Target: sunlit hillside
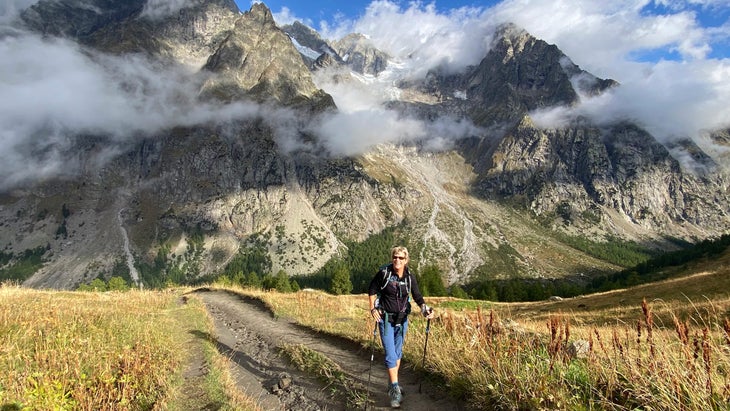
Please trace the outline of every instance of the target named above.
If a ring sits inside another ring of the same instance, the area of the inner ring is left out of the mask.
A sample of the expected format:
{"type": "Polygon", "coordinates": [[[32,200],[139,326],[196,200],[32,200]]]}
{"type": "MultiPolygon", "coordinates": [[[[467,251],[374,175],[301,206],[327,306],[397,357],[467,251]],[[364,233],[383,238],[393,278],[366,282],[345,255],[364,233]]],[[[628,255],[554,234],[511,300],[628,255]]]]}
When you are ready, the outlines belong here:
{"type": "MultiPolygon", "coordinates": [[[[641,409],[684,410],[727,409],[730,392],[725,370],[730,369],[730,268],[730,253],[726,250],[720,257],[673,268],[674,279],[610,292],[532,303],[498,303],[442,297],[428,297],[426,302],[435,307],[437,316],[430,324],[428,353],[425,357],[426,320],[412,314],[404,361],[431,381],[439,381],[451,395],[468,402],[476,409],[519,409],[608,410],[641,409]]],[[[149,291],[79,292],[38,291],[7,284],[0,287],[0,406],[4,410],[37,409],[159,409],[184,410],[192,404],[218,403],[221,409],[256,409],[255,401],[242,396],[231,384],[227,363],[211,341],[193,336],[215,335],[201,303],[190,289],[149,291]],[[203,355],[206,373],[194,379],[182,379],[193,358],[203,355]]],[[[229,291],[262,300],[277,318],[288,317],[322,334],[340,335],[371,348],[373,324],[368,314],[366,295],[333,295],[309,289],[291,293],[226,287],[229,291]]],[[[307,347],[279,347],[295,366],[351,388],[353,401],[367,401],[366,388],[350,382],[334,360],[310,353],[307,347]]]]}

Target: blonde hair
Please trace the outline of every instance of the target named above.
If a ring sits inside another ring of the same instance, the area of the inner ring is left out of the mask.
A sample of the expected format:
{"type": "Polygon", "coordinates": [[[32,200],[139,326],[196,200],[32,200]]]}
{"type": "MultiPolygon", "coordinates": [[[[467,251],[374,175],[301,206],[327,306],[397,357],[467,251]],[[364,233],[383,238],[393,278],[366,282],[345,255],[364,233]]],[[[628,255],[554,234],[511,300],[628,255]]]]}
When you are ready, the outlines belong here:
{"type": "Polygon", "coordinates": [[[391,249],[391,258],[393,258],[396,253],[402,253],[406,256],[406,260],[409,260],[409,253],[406,247],[402,246],[396,246],[391,249]]]}

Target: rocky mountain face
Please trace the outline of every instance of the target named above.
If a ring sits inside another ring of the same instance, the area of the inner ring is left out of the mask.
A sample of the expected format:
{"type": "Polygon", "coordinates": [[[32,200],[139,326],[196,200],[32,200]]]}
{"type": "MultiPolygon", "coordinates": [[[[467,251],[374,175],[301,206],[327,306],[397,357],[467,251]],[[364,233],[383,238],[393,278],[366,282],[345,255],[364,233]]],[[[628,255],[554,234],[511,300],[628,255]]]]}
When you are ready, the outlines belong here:
{"type": "MultiPolygon", "coordinates": [[[[42,0],[24,12],[19,26],[37,33],[73,39],[91,52],[118,55],[141,53],[165,66],[184,66],[190,72],[189,81],[199,89],[200,104],[255,103],[259,114],[196,126],[181,125],[138,137],[100,160],[111,137],[103,135],[68,136],[76,141],[75,155],[83,166],[79,175],[10,188],[0,196],[0,240],[9,254],[45,246],[45,266],[25,283],[36,287],[73,288],[131,259],[130,271],[163,259],[181,269],[188,279],[220,270],[240,251],[255,242],[263,243],[273,262],[272,270],[296,274],[312,273],[343,250],[346,241],[362,241],[390,226],[408,233],[415,266],[438,265],[447,284],[466,282],[476,271],[500,279],[514,276],[552,278],[618,268],[565,245],[556,233],[574,235],[601,242],[613,236],[655,247],[668,247],[667,239],[697,240],[726,233],[730,226],[727,170],[696,146],[666,147],[636,125],[624,123],[599,127],[582,118],[561,129],[540,129],[530,117],[531,110],[575,103],[581,95],[601,93],[618,83],[596,78],[575,65],[560,50],[511,25],[499,27],[490,50],[480,63],[460,73],[430,72],[424,79],[399,82],[400,98],[387,103],[389,108],[427,120],[444,113],[465,118],[484,129],[483,134],[460,140],[453,150],[433,152],[414,145],[382,145],[360,156],[341,158],[328,156],[312,127],[300,126],[307,119],[338,111],[332,97],[316,85],[311,72],[337,66],[338,81],[358,81],[356,76],[341,77],[342,69],[376,77],[387,68],[391,57],[375,48],[363,37],[354,33],[331,45],[301,24],[277,28],[270,11],[261,3],[241,14],[231,0],[195,1],[174,13],[158,16],[141,0],[122,2],[66,0],[42,0]],[[676,152],[691,153],[701,167],[688,167],[678,161],[676,152]],[[287,127],[270,120],[276,114],[287,127]]],[[[717,144],[729,142],[727,130],[712,134],[717,144]]]]}
{"type": "Polygon", "coordinates": [[[319,67],[325,67],[334,64],[343,64],[345,63],[333,48],[314,30],[297,21],[292,24],[280,27],[292,40],[295,44],[307,66],[312,68],[319,67]]]}
{"type": "Polygon", "coordinates": [[[203,69],[216,74],[204,84],[202,92],[220,100],[228,101],[249,98],[259,102],[268,102],[301,108],[307,107],[314,110],[322,110],[335,105],[330,97],[316,87],[307,68],[287,35],[277,28],[270,11],[262,3],[258,3],[236,21],[235,25],[213,54],[208,59],[203,69]]]}
{"type": "Polygon", "coordinates": [[[361,34],[355,33],[350,34],[330,44],[323,40],[316,31],[296,21],[294,24],[282,26],[282,30],[287,33],[298,46],[300,53],[306,64],[314,70],[329,68],[342,68],[359,74],[376,76],[386,69],[390,58],[388,54],[377,49],[370,40],[361,34]]]}
{"type": "Polygon", "coordinates": [[[482,123],[490,122],[498,123],[519,121],[524,114],[534,109],[564,105],[570,105],[578,101],[578,92],[598,93],[616,84],[616,81],[598,79],[582,70],[574,64],[555,46],[535,38],[523,30],[508,24],[500,27],[495,35],[495,40],[491,49],[479,65],[464,76],[459,87],[466,92],[467,98],[476,103],[471,115],[482,123]],[[576,83],[574,88],[573,79],[580,79],[576,83]]]}
{"type": "Polygon", "coordinates": [[[64,1],[42,0],[22,12],[22,21],[25,26],[46,36],[53,36],[72,39],[82,44],[104,52],[116,54],[143,53],[166,62],[173,61],[199,68],[217,48],[237,19],[239,11],[233,0],[190,1],[188,6],[171,15],[157,15],[150,11],[145,0],[132,0],[123,2],[111,1],[64,1]]]}

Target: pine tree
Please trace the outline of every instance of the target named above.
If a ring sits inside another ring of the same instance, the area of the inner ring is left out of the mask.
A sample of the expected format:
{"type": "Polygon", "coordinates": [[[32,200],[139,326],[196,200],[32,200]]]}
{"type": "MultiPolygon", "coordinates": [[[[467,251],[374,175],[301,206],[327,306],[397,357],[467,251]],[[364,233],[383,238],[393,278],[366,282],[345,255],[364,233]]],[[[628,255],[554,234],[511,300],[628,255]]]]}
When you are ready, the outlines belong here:
{"type": "Polygon", "coordinates": [[[275,278],[275,289],[280,292],[285,293],[292,292],[291,284],[289,278],[288,274],[283,270],[279,270],[275,278]]]}
{"type": "Polygon", "coordinates": [[[423,295],[428,296],[443,296],[447,295],[446,289],[443,284],[443,280],[441,278],[440,270],[435,265],[429,265],[424,268],[419,280],[419,288],[423,295]]]}
{"type": "Polygon", "coordinates": [[[336,295],[348,294],[352,292],[353,286],[351,281],[349,272],[344,265],[339,265],[335,270],[333,275],[331,284],[330,288],[330,292],[336,295]]]}

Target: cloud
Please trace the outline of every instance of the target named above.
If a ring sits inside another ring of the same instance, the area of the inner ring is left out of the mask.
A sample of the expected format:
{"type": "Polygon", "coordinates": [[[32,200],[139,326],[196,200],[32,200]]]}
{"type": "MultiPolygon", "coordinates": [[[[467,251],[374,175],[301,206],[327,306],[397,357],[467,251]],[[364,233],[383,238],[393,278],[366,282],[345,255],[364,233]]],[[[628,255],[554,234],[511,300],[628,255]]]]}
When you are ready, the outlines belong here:
{"type": "MultiPolygon", "coordinates": [[[[645,1],[599,1],[507,0],[490,9],[463,8],[441,13],[432,5],[412,1],[406,9],[388,1],[373,1],[359,20],[340,20],[339,26],[325,27],[325,37],[356,30],[369,36],[376,46],[396,57],[398,62],[378,77],[363,77],[360,88],[350,83],[331,83],[317,77],[317,85],[332,95],[341,112],[314,119],[302,118],[290,110],[264,107],[248,102],[221,104],[199,101],[200,76],[181,67],[162,67],[140,56],[109,56],[93,52],[68,41],[45,39],[9,27],[20,11],[36,1],[11,0],[0,5],[0,63],[0,179],[0,189],[49,176],[71,174],[83,166],[72,149],[78,136],[100,136],[109,142],[108,156],[143,138],[176,126],[228,123],[246,118],[262,118],[273,128],[278,145],[286,151],[309,147],[300,137],[301,129],[318,135],[331,155],[357,155],[380,143],[415,142],[431,150],[448,148],[456,138],[482,134],[471,123],[447,117],[426,121],[389,112],[384,105],[400,93],[396,85],[400,78],[422,74],[436,65],[456,70],[478,63],[487,53],[494,28],[503,21],[513,21],[537,37],[559,46],[575,63],[599,76],[617,79],[622,85],[599,97],[582,96],[580,105],[535,113],[536,121],[547,126],[561,124],[573,116],[584,115],[602,124],[619,119],[634,119],[663,141],[688,135],[699,140],[707,129],[730,127],[725,114],[730,106],[730,60],[708,58],[712,46],[728,39],[729,25],[703,29],[692,11],[685,8],[674,8],[660,16],[645,13],[645,1]],[[672,49],[679,58],[675,61],[641,62],[635,56],[653,49],[672,49]]],[[[163,15],[185,5],[185,1],[157,1],[147,6],[163,15]]],[[[286,8],[276,15],[279,24],[295,17],[286,8]]],[[[721,4],[707,1],[703,7],[716,7],[721,4]]]]}
{"type": "Polygon", "coordinates": [[[600,124],[609,124],[617,119],[635,121],[660,140],[667,141],[689,137],[700,139],[708,131],[730,126],[730,120],[727,115],[727,109],[730,105],[730,84],[726,81],[730,76],[730,60],[725,61],[701,61],[690,63],[663,61],[653,65],[645,64],[638,65],[632,76],[627,76],[623,85],[597,97],[582,96],[582,104],[572,108],[558,107],[533,113],[536,123],[544,127],[551,127],[565,125],[569,119],[578,116],[584,116],[592,119],[600,124]]]}
{"type": "Polygon", "coordinates": [[[398,98],[400,91],[395,85],[403,74],[393,69],[377,77],[353,73],[343,74],[358,77],[358,81],[331,81],[331,72],[315,72],[316,85],[327,91],[333,98],[338,108],[338,113],[325,115],[312,121],[309,126],[310,131],[318,135],[322,143],[330,154],[336,156],[351,156],[364,153],[379,144],[417,143],[425,149],[433,151],[449,149],[456,140],[482,134],[481,130],[465,119],[456,119],[447,115],[429,120],[424,120],[386,109],[386,103],[398,98]]]}
{"type": "Polygon", "coordinates": [[[198,96],[200,81],[195,74],[180,67],[162,67],[140,56],[131,55],[122,57],[105,55],[82,49],[74,43],[59,39],[42,39],[35,35],[26,33],[0,38],[0,93],[3,97],[0,101],[0,190],[24,182],[72,172],[81,165],[68,160],[76,156],[72,149],[80,136],[92,136],[104,138],[109,145],[109,150],[122,149],[138,139],[175,126],[189,126],[261,116],[264,111],[256,104],[244,102],[226,105],[199,101],[198,96]]]}
{"type": "Polygon", "coordinates": [[[288,25],[298,21],[306,25],[311,26],[312,24],[311,20],[309,19],[299,17],[293,13],[290,9],[286,7],[282,7],[280,12],[274,13],[272,14],[278,26],[288,25]]]}
{"type": "Polygon", "coordinates": [[[159,19],[174,15],[182,9],[196,5],[199,1],[195,0],[147,0],[142,12],[141,16],[155,19],[159,19]]]}
{"type": "Polygon", "coordinates": [[[0,2],[0,25],[8,24],[14,21],[19,15],[21,11],[33,5],[40,0],[5,0],[2,2],[0,2]]]}
{"type": "Polygon", "coordinates": [[[441,151],[451,148],[457,139],[479,133],[478,129],[469,122],[462,119],[443,117],[433,121],[423,121],[418,119],[401,116],[393,111],[380,108],[371,109],[325,115],[314,124],[313,130],[319,137],[322,143],[332,156],[352,156],[362,154],[381,144],[417,144],[430,151],[441,151]]]}
{"type": "Polygon", "coordinates": [[[357,32],[367,35],[379,49],[386,52],[408,66],[411,75],[422,75],[428,69],[439,65],[448,68],[462,68],[466,65],[478,63],[486,54],[494,27],[491,22],[484,20],[484,9],[466,7],[452,10],[449,14],[442,14],[437,11],[433,3],[423,6],[421,2],[412,2],[408,8],[403,9],[395,3],[388,1],[373,1],[367,8],[365,14],[356,21],[342,20],[337,27],[329,27],[325,22],[321,28],[323,38],[338,39],[351,32],[357,32]],[[402,24],[405,20],[410,23],[402,24]]]}

